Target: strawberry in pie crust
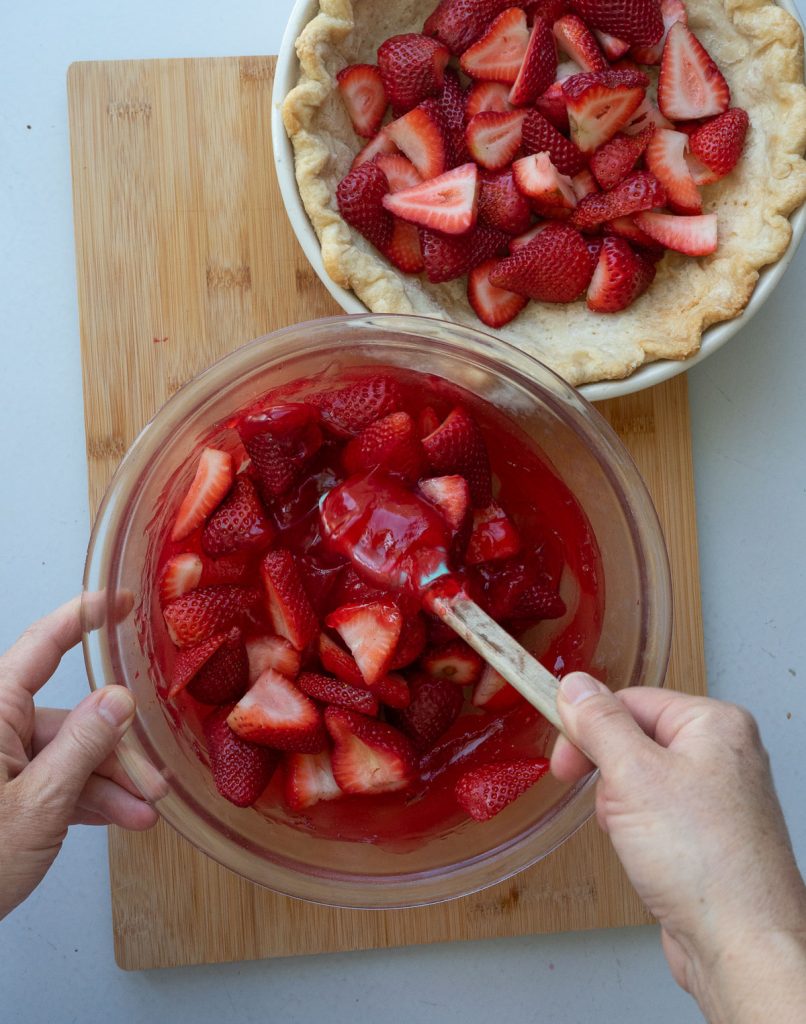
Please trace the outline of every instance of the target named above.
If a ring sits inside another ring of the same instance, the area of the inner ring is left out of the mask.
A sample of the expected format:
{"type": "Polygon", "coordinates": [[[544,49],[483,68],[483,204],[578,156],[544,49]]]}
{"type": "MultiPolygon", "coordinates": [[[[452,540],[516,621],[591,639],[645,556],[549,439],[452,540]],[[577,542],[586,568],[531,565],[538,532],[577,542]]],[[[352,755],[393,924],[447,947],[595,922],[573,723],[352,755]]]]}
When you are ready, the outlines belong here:
{"type": "Polygon", "coordinates": [[[299,192],[320,241],[326,271],[374,312],[417,313],[490,329],[548,365],[572,384],[625,377],[645,362],[661,358],[683,359],[697,351],[704,328],[739,314],[751,296],[760,268],[780,258],[792,237],[788,215],[806,199],[806,111],[802,35],[796,20],[771,2],[723,0],[523,0],[409,0],[386,6],[373,0],[319,0],[319,10],[296,41],[302,76],[283,104],[284,121],[294,147],[299,192]]]}

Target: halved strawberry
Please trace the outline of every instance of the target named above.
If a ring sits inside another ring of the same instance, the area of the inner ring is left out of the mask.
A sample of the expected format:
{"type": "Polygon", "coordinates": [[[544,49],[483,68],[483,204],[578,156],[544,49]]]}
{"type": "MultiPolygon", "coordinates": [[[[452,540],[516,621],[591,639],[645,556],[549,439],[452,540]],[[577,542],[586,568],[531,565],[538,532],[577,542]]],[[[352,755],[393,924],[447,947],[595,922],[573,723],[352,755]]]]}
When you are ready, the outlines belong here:
{"type": "Polygon", "coordinates": [[[284,800],[292,810],[304,810],[320,802],[338,799],[344,795],[333,775],[330,752],[325,750],[315,754],[293,753],[284,756],[284,800]]]}
{"type": "Polygon", "coordinates": [[[510,240],[509,247],[510,254],[514,254],[528,245],[547,225],[548,221],[543,221],[537,223],[527,231],[517,237],[510,240]]]}
{"type": "MultiPolygon", "coordinates": [[[[569,302],[575,300],[587,286],[593,271],[593,264],[585,242],[578,231],[566,224],[550,223],[538,232],[532,241],[501,261],[490,274],[490,280],[496,286],[517,292],[537,301],[556,302],[569,302]]],[[[489,502],[478,502],[481,508],[489,502]]]]}
{"type": "Polygon", "coordinates": [[[480,39],[462,53],[460,60],[461,69],[473,80],[487,80],[514,83],[518,76],[529,44],[530,36],[525,13],[518,8],[512,7],[498,15],[480,39]]]}
{"type": "Polygon", "coordinates": [[[485,664],[481,676],[475,684],[470,702],[476,707],[483,708],[489,711],[504,711],[523,703],[525,698],[513,687],[490,664],[485,664]]]}
{"type": "Polygon", "coordinates": [[[207,447],[202,451],[196,472],[188,490],[178,509],[170,537],[174,541],[182,540],[204,523],[207,518],[221,502],[228,492],[232,484],[234,473],[232,458],[230,453],[207,447]]]}
{"type": "Polygon", "coordinates": [[[368,689],[354,686],[340,679],[314,672],[303,672],[297,678],[296,685],[307,695],[323,703],[347,708],[369,716],[377,716],[379,708],[377,699],[368,689]]]}
{"type": "Polygon", "coordinates": [[[576,197],[570,177],[558,171],[547,152],[539,152],[522,158],[513,164],[513,175],[515,183],[521,193],[538,202],[545,213],[546,208],[574,209],[577,203],[576,197]]]}
{"type": "Polygon", "coordinates": [[[575,145],[555,128],[537,109],[529,111],[523,125],[523,149],[526,154],[548,153],[554,166],[563,174],[572,176],[582,171],[586,164],[585,157],[575,145]]]}
{"type": "Polygon", "coordinates": [[[527,230],[531,222],[531,210],[528,202],[515,185],[511,169],[498,172],[483,172],[480,176],[480,186],[478,202],[478,221],[502,232],[517,235],[527,230]]]}
{"type": "Polygon", "coordinates": [[[225,632],[239,620],[261,598],[258,589],[233,586],[213,586],[197,588],[170,602],[162,610],[170,638],[177,647],[185,647],[199,643],[218,633],[225,632]]]}
{"type": "Polygon", "coordinates": [[[186,688],[188,684],[205,664],[220,648],[227,638],[227,633],[220,633],[212,636],[198,644],[181,649],[178,653],[174,663],[167,695],[169,699],[175,697],[186,688]]]}
{"type": "Polygon", "coordinates": [[[426,276],[433,283],[441,283],[464,275],[481,262],[502,251],[506,251],[508,237],[504,232],[485,225],[480,225],[463,235],[449,236],[435,231],[421,230],[420,237],[426,276]]]}
{"type": "Polygon", "coordinates": [[[427,629],[424,617],[418,612],[412,616],[405,619],[401,634],[392,659],[390,663],[390,669],[395,670],[407,667],[419,657],[427,643],[427,629]]]}
{"type": "Polygon", "coordinates": [[[595,150],[590,159],[590,168],[600,187],[605,190],[610,190],[626,178],[648,146],[655,130],[654,125],[651,125],[643,131],[633,136],[618,133],[610,140],[595,150]]]}
{"type": "Polygon", "coordinates": [[[418,414],[417,421],[417,429],[418,437],[423,438],[434,431],[439,426],[440,420],[435,410],[431,406],[427,406],[418,414]]]}
{"type": "Polygon", "coordinates": [[[587,294],[588,309],[601,313],[615,312],[627,308],[648,288],[655,276],[656,266],[646,257],[634,251],[625,239],[614,237],[605,237],[587,294]]]}
{"type": "Polygon", "coordinates": [[[470,508],[470,492],[468,484],[464,477],[460,475],[449,475],[421,480],[418,486],[424,498],[437,508],[452,530],[456,531],[462,526],[470,508]]]}
{"type": "Polygon", "coordinates": [[[634,219],[638,226],[657,242],[667,248],[693,256],[702,256],[711,254],[716,250],[718,242],[717,227],[717,217],[714,213],[695,216],[682,216],[649,211],[636,214],[634,219]]]}
{"type": "Polygon", "coordinates": [[[431,467],[441,474],[459,474],[467,480],[473,504],[482,508],[489,503],[492,492],[492,481],[489,457],[483,435],[475,421],[463,407],[455,407],[435,431],[423,439],[422,443],[431,467]]]}
{"type": "Polygon", "coordinates": [[[388,101],[379,67],[367,64],[356,64],[344,68],[336,76],[338,88],[356,134],[365,138],[373,138],[380,128],[388,105],[388,101]]]}
{"type": "Polygon", "coordinates": [[[494,329],[502,327],[513,320],[525,307],[529,300],[524,296],[493,285],[489,279],[490,272],[498,265],[499,260],[493,257],[472,270],[468,276],[467,294],[469,304],[481,321],[486,325],[494,329]]]}
{"type": "Polygon", "coordinates": [[[241,631],[236,626],[226,634],[218,648],[193,675],[187,686],[188,693],[199,703],[211,705],[219,705],[228,704],[239,699],[248,687],[248,659],[241,631]]]}
{"type": "Polygon", "coordinates": [[[611,138],[628,122],[643,99],[648,85],[648,78],[642,72],[609,70],[572,76],[563,82],[562,87],[566,102],[572,141],[585,153],[590,153],[611,138]]]}
{"type": "Polygon", "coordinates": [[[328,615],[325,621],[327,626],[337,631],[349,649],[358,666],[366,685],[371,686],[386,674],[401,634],[403,620],[400,611],[391,601],[344,605],[328,615]]]}
{"type": "Polygon", "coordinates": [[[376,467],[382,467],[391,472],[397,473],[411,480],[416,480],[422,469],[424,461],[423,449],[417,436],[415,423],[407,412],[394,412],[376,421],[365,429],[360,435],[349,442],[343,452],[342,458],[348,473],[353,474],[376,467]]]}
{"type": "Polygon", "coordinates": [[[447,149],[441,119],[422,105],[420,105],[386,126],[383,131],[410,160],[424,180],[435,178],[444,173],[447,166],[447,149]]]}
{"type": "Polygon", "coordinates": [[[253,684],[266,670],[271,669],[293,680],[299,673],[301,666],[301,654],[285,637],[277,635],[257,635],[246,638],[245,643],[249,669],[249,683],[253,684]]]}
{"type": "Polygon", "coordinates": [[[485,111],[474,116],[467,124],[465,138],[467,150],[474,161],[480,166],[489,170],[500,170],[509,164],[520,149],[525,112],[518,110],[505,112],[485,111]]]}
{"type": "Polygon", "coordinates": [[[454,55],[459,55],[478,39],[494,18],[504,9],[512,6],[511,0],[441,0],[423,26],[424,34],[436,37],[448,47],[454,55]]]}
{"type": "Polygon", "coordinates": [[[402,219],[445,234],[463,234],[470,230],[476,222],[479,184],[477,166],[471,162],[423,182],[419,185],[384,196],[383,205],[386,210],[402,219]]]}
{"type": "Polygon", "coordinates": [[[317,705],[291,681],[270,668],[263,673],[232,710],[227,719],[228,724],[241,738],[277,749],[308,753],[315,753],[325,748],[326,739],[322,714],[317,705]]]}
{"type": "Polygon", "coordinates": [[[617,60],[625,55],[630,48],[630,43],[594,28],[593,34],[607,59],[613,61],[617,60]]]}
{"type": "Polygon", "coordinates": [[[416,225],[395,217],[391,240],[383,253],[395,267],[407,274],[418,274],[424,269],[424,262],[421,245],[419,231],[416,225]]]}
{"type": "Polygon", "coordinates": [[[651,127],[670,129],[676,127],[666,118],[661,113],[657,106],[649,96],[645,96],[641,103],[636,109],[628,122],[621,130],[623,134],[630,136],[637,135],[651,127]]]}
{"type": "Polygon", "coordinates": [[[515,106],[524,106],[532,104],[553,82],[557,64],[557,56],[550,24],[539,15],[534,18],[533,26],[524,58],[509,95],[509,102],[515,106]]]}
{"type": "Polygon", "coordinates": [[[740,108],[732,108],[700,126],[690,137],[690,152],[719,180],[731,171],[741,156],[749,123],[748,113],[740,108]]]}
{"type": "Polygon", "coordinates": [[[395,715],[395,721],[398,726],[411,740],[415,748],[421,752],[430,749],[434,744],[450,727],[459,715],[464,701],[461,688],[442,678],[426,675],[417,675],[411,682],[411,702],[409,706],[395,715]]]}
{"type": "Polygon", "coordinates": [[[538,111],[556,128],[562,132],[569,132],[569,123],[566,99],[561,81],[556,81],[534,102],[534,108],[538,111]]]}
{"type": "Polygon", "coordinates": [[[392,154],[381,154],[375,158],[376,165],[381,168],[386,176],[390,192],[394,193],[414,186],[421,183],[423,179],[409,159],[399,153],[392,154]]]}
{"type": "Polygon", "coordinates": [[[586,230],[594,228],[606,221],[663,205],[667,202],[665,190],[658,180],[648,172],[638,171],[630,175],[610,191],[592,194],[584,198],[578,205],[571,218],[571,222],[575,227],[586,230]]]}
{"type": "Polygon", "coordinates": [[[661,112],[672,120],[685,120],[707,117],[725,112],[730,104],[730,92],[727,82],[716,64],[697,38],[682,21],[676,21],[670,28],[664,46],[658,83],[658,102],[661,112]]]}
{"type": "Polygon", "coordinates": [[[416,774],[418,759],[410,740],[396,729],[388,725],[344,709],[329,707],[325,713],[325,723],[334,743],[331,759],[334,778],[341,789],[347,794],[373,794],[401,790],[410,785],[416,774]]]}
{"type": "Polygon", "coordinates": [[[574,175],[571,180],[574,192],[578,202],[586,196],[599,191],[598,185],[592,173],[587,168],[574,175]]]}
{"type": "Polygon", "coordinates": [[[555,22],[552,29],[558,48],[575,62],[583,72],[593,72],[605,70],[610,67],[596,40],[584,22],[576,15],[570,14],[562,17],[555,22]]]}
{"type": "Polygon", "coordinates": [[[351,166],[351,171],[355,171],[359,167],[366,163],[372,162],[380,155],[392,155],[399,152],[396,145],[384,130],[380,130],[370,142],[360,150],[354,159],[351,166]]]}
{"type": "Polygon", "coordinates": [[[207,522],[202,535],[202,546],[205,553],[214,557],[239,551],[255,551],[269,546],[276,532],[268,520],[252,481],[246,477],[238,477],[229,495],[207,522]]]}
{"type": "Polygon", "coordinates": [[[504,112],[512,110],[512,105],[509,101],[510,87],[505,83],[480,81],[472,83],[468,91],[465,106],[465,116],[468,121],[473,118],[476,114],[487,111],[504,112]]]}
{"type": "Polygon", "coordinates": [[[334,433],[341,437],[351,437],[358,434],[373,421],[399,408],[402,400],[399,387],[394,378],[383,375],[368,375],[339,388],[324,391],[308,397],[308,401],[318,406],[323,422],[334,433]]]}
{"type": "Polygon", "coordinates": [[[368,160],[353,168],[337,185],[336,196],[339,210],[344,220],[382,252],[391,239],[393,227],[391,215],[384,209],[383,200],[389,188],[385,173],[374,163],[368,160]]]}
{"type": "Polygon", "coordinates": [[[493,560],[508,558],[518,553],[521,543],[517,529],[497,502],[493,501],[486,508],[473,510],[472,530],[466,552],[465,559],[468,564],[476,564],[493,560]]]}
{"type": "Polygon", "coordinates": [[[474,684],[480,677],[485,663],[480,655],[462,640],[457,638],[431,650],[421,660],[422,669],[432,677],[448,681],[459,687],[474,684]]]}
{"type": "Polygon", "coordinates": [[[451,54],[445,46],[429,36],[413,33],[392,36],[382,43],[377,52],[378,67],[386,93],[396,116],[406,113],[425,99],[438,94],[443,89],[445,69],[451,54]]]}
{"type": "Polygon", "coordinates": [[[292,553],[288,549],[277,548],[266,555],[261,564],[260,571],[265,593],[267,615],[275,631],[287,639],[298,650],[303,650],[316,635],[318,626],[317,619],[305,590],[301,576],[292,553]]]}
{"type": "Polygon", "coordinates": [[[614,235],[626,239],[632,243],[646,249],[652,250],[656,254],[663,255],[663,248],[659,246],[657,242],[638,227],[632,216],[624,216],[605,222],[602,226],[605,234],[614,235]]]}
{"type": "MultiPolygon", "coordinates": [[[[405,679],[392,671],[370,686],[366,682],[355,661],[349,653],[325,633],[320,633],[318,653],[321,664],[329,672],[355,687],[364,687],[374,694],[378,700],[390,707],[398,709],[406,707],[410,701],[410,692],[405,679]]],[[[391,662],[396,662],[397,648],[391,662]]]]}
{"type": "Polygon", "coordinates": [[[165,564],[161,573],[158,586],[160,602],[161,606],[179,597],[198,586],[202,576],[203,566],[201,558],[196,553],[184,553],[172,557],[165,564]]]}
{"type": "Polygon", "coordinates": [[[665,188],[667,195],[667,204],[674,212],[693,214],[702,212],[702,200],[698,189],[693,180],[686,158],[686,152],[688,148],[688,137],[683,133],[666,129],[657,129],[649,143],[646,153],[646,165],[649,171],[654,174],[665,188]]]}
{"type": "Polygon", "coordinates": [[[542,778],[549,770],[549,761],[543,757],[487,764],[463,774],[455,786],[455,796],[458,803],[475,821],[486,821],[496,815],[542,778]]]}
{"type": "Polygon", "coordinates": [[[650,46],[632,46],[632,55],[637,62],[647,65],[655,65],[660,63],[668,31],[675,22],[679,21],[686,25],[688,20],[686,8],[682,0],[660,0],[660,10],[664,28],[662,35],[656,43],[650,46]]]}
{"type": "MultiPolygon", "coordinates": [[[[299,473],[321,446],[323,438],[319,423],[319,413],[315,407],[306,403],[291,403],[275,406],[243,417],[238,424],[238,431],[256,472],[262,493],[270,498],[284,493],[298,477],[299,473]]],[[[247,518],[255,522],[259,508],[250,501],[247,518]]],[[[216,545],[223,544],[223,530],[220,536],[211,538],[216,545]]]]}
{"type": "Polygon", "coordinates": [[[270,781],[279,760],[279,755],[276,751],[245,741],[232,731],[227,722],[229,707],[215,710],[205,721],[203,727],[208,749],[212,778],[220,794],[236,806],[243,807],[251,806],[260,796],[270,781]]]}
{"type": "Polygon", "coordinates": [[[651,45],[659,40],[663,32],[663,22],[657,0],[586,0],[571,0],[570,5],[588,26],[611,34],[632,44],[644,46],[651,45]]]}

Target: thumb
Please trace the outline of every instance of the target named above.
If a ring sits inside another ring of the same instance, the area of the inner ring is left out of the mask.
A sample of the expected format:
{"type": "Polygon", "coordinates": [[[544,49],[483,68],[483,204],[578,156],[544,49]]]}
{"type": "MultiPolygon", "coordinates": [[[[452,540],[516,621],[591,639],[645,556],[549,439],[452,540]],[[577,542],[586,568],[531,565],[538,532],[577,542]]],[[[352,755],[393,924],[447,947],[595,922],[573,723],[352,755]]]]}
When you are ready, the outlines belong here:
{"type": "Polygon", "coordinates": [[[557,706],[569,739],[605,773],[621,768],[652,751],[655,746],[613,692],[605,685],[583,672],[574,672],[564,677],[560,685],[557,706]]]}
{"type": "Polygon", "coordinates": [[[38,810],[52,813],[58,818],[68,818],[91,774],[112,753],[133,719],[135,710],[134,698],[125,687],[111,684],[89,695],[68,714],[56,735],[22,772],[21,780],[38,810]]]}

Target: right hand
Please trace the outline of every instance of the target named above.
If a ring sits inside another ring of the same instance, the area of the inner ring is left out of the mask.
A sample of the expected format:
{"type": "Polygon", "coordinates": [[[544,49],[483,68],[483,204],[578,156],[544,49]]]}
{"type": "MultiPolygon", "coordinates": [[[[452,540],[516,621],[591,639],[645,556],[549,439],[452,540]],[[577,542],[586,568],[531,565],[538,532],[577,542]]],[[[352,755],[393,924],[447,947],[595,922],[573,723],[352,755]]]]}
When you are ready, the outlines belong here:
{"type": "MultiPolygon", "coordinates": [[[[638,893],[662,926],[664,950],[676,980],[706,1007],[715,997],[707,989],[727,966],[741,964],[752,948],[768,960],[783,939],[791,936],[795,959],[806,946],[806,890],[797,868],[765,752],[753,716],[738,706],[661,689],[633,688],[615,693],[583,673],[573,673],[563,679],[557,706],[572,742],[561,735],[552,753],[551,772],[563,782],[576,781],[598,764],[601,772],[597,787],[596,813],[638,893]]],[[[731,1019],[714,1010],[714,1019],[731,1019]]]]}

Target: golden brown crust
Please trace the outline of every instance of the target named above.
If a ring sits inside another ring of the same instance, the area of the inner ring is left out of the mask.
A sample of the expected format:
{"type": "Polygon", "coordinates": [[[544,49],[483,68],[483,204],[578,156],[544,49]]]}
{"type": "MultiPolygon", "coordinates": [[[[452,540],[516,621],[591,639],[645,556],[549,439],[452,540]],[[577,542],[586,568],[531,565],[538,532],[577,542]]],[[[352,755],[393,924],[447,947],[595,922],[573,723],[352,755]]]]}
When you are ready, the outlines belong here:
{"type": "MultiPolygon", "coordinates": [[[[761,268],[782,256],[792,235],[788,215],[806,199],[806,89],[803,83],[803,36],[796,20],[768,0],[688,0],[689,23],[724,72],[732,90],[732,104],[749,110],[751,125],[742,161],[722,182],[703,188],[704,212],[717,211],[720,247],[711,257],[694,259],[671,253],[664,257],[652,288],[628,310],[618,314],[596,315],[581,302],[565,305],[530,303],[518,318],[497,333],[537,357],[574,384],[625,377],[647,360],[684,358],[697,351],[704,328],[737,315],[749,301],[761,268]]],[[[467,302],[464,279],[439,285],[399,273],[340,218],[335,201],[336,188],[363,142],[355,136],[335,86],[335,74],[348,63],[374,62],[377,46],[392,34],[419,30],[436,0],[398,0],[394,3],[371,0],[320,0],[320,10],[296,40],[301,69],[299,83],[284,100],[284,121],[295,150],[296,172],[300,195],[320,241],[324,264],[332,279],[352,291],[374,312],[419,313],[483,328],[467,302]]]]}

